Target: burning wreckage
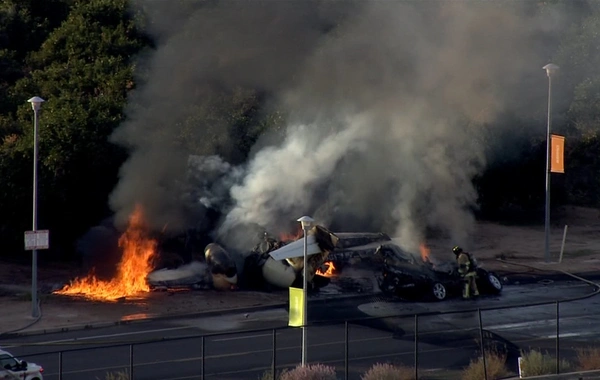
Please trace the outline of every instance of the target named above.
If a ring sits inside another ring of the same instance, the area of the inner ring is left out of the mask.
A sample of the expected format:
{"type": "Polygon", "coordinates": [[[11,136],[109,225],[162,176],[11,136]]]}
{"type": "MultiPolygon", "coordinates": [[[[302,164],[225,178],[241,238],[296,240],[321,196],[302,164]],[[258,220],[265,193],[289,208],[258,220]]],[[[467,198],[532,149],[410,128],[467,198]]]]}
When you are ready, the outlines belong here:
{"type": "MultiPolygon", "coordinates": [[[[390,237],[382,233],[333,233],[321,226],[315,226],[309,231],[307,239],[308,269],[310,291],[329,285],[332,275],[340,275],[346,267],[366,269],[374,275],[378,287],[384,294],[396,296],[406,299],[428,299],[440,301],[450,296],[460,294],[462,283],[455,261],[433,263],[426,247],[422,244],[420,256],[406,252],[392,241],[390,237]]],[[[160,269],[150,273],[146,279],[151,289],[163,289],[183,287],[198,289],[214,288],[221,290],[235,289],[239,286],[247,289],[268,290],[302,286],[304,242],[302,238],[289,242],[278,241],[266,234],[244,259],[243,275],[239,277],[235,261],[230,253],[216,243],[209,244],[204,251],[205,262],[193,262],[174,269],[160,269]]],[[[497,275],[478,266],[477,271],[478,287],[483,294],[499,294],[504,286],[497,275]]]]}
{"type": "MultiPolygon", "coordinates": [[[[204,251],[205,262],[195,261],[176,268],[162,268],[149,273],[145,278],[150,288],[155,290],[186,287],[196,289],[211,289],[226,290],[235,289],[239,286],[250,289],[261,289],[286,288],[302,284],[304,241],[300,239],[288,243],[275,239],[265,232],[260,242],[245,256],[242,273],[238,273],[236,262],[233,255],[220,245],[216,243],[211,243],[207,245],[204,251]]],[[[323,227],[315,226],[308,233],[307,241],[309,282],[313,288],[323,287],[329,283],[326,260],[328,256],[336,247],[339,240],[337,236],[323,227]]]]}
{"type": "MultiPolygon", "coordinates": [[[[141,208],[138,207],[130,217],[129,226],[119,239],[118,244],[122,254],[113,276],[109,279],[98,278],[93,270],[83,278],[77,278],[53,293],[63,295],[80,296],[101,301],[114,301],[152,290],[181,288],[229,290],[239,288],[263,290],[301,287],[304,257],[304,239],[299,236],[277,240],[264,233],[251,251],[241,255],[237,252],[230,252],[217,243],[210,243],[205,247],[203,257],[192,257],[191,263],[164,267],[157,270],[154,264],[159,256],[159,242],[149,236],[141,208]],[[240,256],[244,258],[243,264],[238,264],[240,256]]],[[[421,257],[404,251],[384,233],[333,233],[318,224],[307,232],[308,276],[309,290],[317,290],[329,284],[335,277],[337,287],[347,281],[354,290],[363,290],[355,280],[360,277],[384,293],[405,298],[411,296],[428,297],[439,301],[459,291],[462,283],[454,261],[433,264],[426,246],[421,246],[421,257]]],[[[502,290],[502,283],[495,274],[478,266],[478,283],[480,291],[497,294],[502,290]]]]}
{"type": "MultiPolygon", "coordinates": [[[[374,256],[384,260],[381,269],[381,275],[377,277],[379,287],[383,293],[409,299],[428,299],[440,301],[445,299],[451,295],[457,295],[461,293],[463,286],[463,280],[458,271],[458,265],[453,261],[434,264],[429,257],[428,249],[421,245],[421,259],[404,251],[398,246],[394,244],[383,244],[378,247],[374,256]]],[[[503,287],[502,282],[496,274],[477,265],[476,283],[481,294],[499,294],[503,287]]]]}

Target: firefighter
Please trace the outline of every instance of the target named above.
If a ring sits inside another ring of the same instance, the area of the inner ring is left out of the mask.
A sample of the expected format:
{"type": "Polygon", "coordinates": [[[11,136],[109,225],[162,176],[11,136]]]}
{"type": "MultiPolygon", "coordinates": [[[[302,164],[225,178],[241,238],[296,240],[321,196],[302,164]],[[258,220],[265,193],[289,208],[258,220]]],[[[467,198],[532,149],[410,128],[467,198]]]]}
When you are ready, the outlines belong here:
{"type": "Polygon", "coordinates": [[[479,293],[476,282],[476,266],[471,258],[470,254],[466,252],[459,246],[455,246],[452,250],[456,257],[458,266],[458,270],[463,280],[463,299],[469,299],[471,295],[475,296],[479,296],[479,293]]]}
{"type": "Polygon", "coordinates": [[[262,235],[263,235],[262,240],[255,248],[255,251],[262,253],[267,253],[272,251],[278,248],[280,248],[280,245],[278,241],[270,236],[268,232],[265,231],[262,235]]]}

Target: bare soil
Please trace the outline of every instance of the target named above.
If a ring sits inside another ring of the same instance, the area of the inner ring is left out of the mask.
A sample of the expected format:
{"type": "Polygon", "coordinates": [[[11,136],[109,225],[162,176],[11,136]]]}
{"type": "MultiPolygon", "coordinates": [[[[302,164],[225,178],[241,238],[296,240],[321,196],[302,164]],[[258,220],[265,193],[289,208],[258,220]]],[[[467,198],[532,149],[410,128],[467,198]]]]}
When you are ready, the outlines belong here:
{"type": "MultiPolygon", "coordinates": [[[[550,231],[550,261],[546,262],[544,253],[545,241],[545,230],[544,225],[537,225],[515,226],[484,222],[478,223],[471,239],[473,243],[471,247],[463,247],[477,258],[478,262],[487,268],[505,274],[516,272],[530,271],[521,267],[508,264],[498,259],[513,263],[534,266],[544,269],[566,271],[572,273],[586,273],[600,271],[600,210],[587,208],[569,206],[563,208],[551,216],[552,221],[550,231]],[[566,225],[566,236],[561,260],[561,250],[566,225]]],[[[451,256],[450,247],[455,246],[456,242],[440,239],[429,242],[434,258],[451,256]]]]}

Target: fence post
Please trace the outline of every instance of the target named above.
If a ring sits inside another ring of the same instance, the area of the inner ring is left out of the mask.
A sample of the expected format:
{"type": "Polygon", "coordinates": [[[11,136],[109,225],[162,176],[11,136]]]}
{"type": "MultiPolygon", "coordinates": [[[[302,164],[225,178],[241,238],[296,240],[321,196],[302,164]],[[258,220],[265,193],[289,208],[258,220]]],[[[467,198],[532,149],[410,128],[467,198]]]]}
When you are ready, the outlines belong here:
{"type": "Polygon", "coordinates": [[[205,338],[203,335],[201,338],[201,349],[202,353],[201,360],[201,379],[204,380],[205,376],[205,338]]]}
{"type": "Polygon", "coordinates": [[[272,333],[272,380],[276,380],[276,353],[277,349],[276,342],[276,336],[277,330],[273,328],[272,333]]]}
{"type": "Polygon", "coordinates": [[[418,332],[419,328],[418,323],[418,314],[415,314],[414,317],[414,364],[415,376],[415,380],[418,380],[419,355],[418,354],[418,332]]]}
{"type": "Polygon", "coordinates": [[[349,329],[348,322],[346,319],[345,324],[345,331],[344,329],[345,337],[345,351],[344,362],[345,380],[348,380],[349,376],[349,369],[348,371],[349,365],[348,361],[349,351],[349,329]]]}
{"type": "Polygon", "coordinates": [[[60,351],[59,350],[58,357],[59,362],[58,365],[58,379],[61,380],[62,380],[62,363],[63,365],[62,354],[64,352],[60,351]]]}
{"type": "Polygon", "coordinates": [[[559,320],[560,316],[559,313],[560,305],[559,301],[556,301],[556,374],[560,374],[560,344],[559,346],[560,341],[560,337],[559,331],[560,333],[559,324],[560,326],[559,320]]]}
{"type": "Polygon", "coordinates": [[[487,366],[484,342],[484,338],[482,320],[481,310],[478,308],[478,313],[480,336],[480,341],[484,370],[485,380],[488,380],[487,366]]]}
{"type": "Polygon", "coordinates": [[[130,379],[132,379],[134,378],[133,367],[133,344],[130,344],[129,346],[130,350],[129,355],[129,373],[130,379]]]}

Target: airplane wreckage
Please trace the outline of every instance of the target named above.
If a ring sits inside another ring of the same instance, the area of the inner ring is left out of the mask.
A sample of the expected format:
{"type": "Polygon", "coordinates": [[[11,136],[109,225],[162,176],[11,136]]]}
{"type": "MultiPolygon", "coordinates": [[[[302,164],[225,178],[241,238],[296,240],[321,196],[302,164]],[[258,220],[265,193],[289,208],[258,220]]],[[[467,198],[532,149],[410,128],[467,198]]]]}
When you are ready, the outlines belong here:
{"type": "MultiPolygon", "coordinates": [[[[239,272],[233,255],[217,243],[209,243],[204,250],[204,261],[193,261],[175,268],[162,268],[147,274],[146,281],[152,290],[160,290],[180,288],[231,290],[241,288],[258,290],[281,289],[293,286],[301,286],[304,260],[304,241],[303,237],[291,242],[278,241],[265,232],[261,240],[244,258],[243,269],[239,272]]],[[[307,238],[307,279],[311,289],[317,289],[330,283],[329,275],[335,263],[328,258],[333,252],[344,251],[348,248],[391,241],[390,237],[382,233],[346,233],[336,234],[318,225],[308,231],[307,238]]],[[[335,264],[341,268],[347,260],[335,264]]]]}
{"type": "MultiPolygon", "coordinates": [[[[307,269],[309,290],[317,290],[330,284],[333,269],[335,275],[341,274],[345,267],[362,268],[373,273],[380,291],[386,294],[406,298],[423,298],[439,301],[460,293],[462,282],[456,263],[451,261],[434,264],[428,256],[417,255],[406,252],[393,242],[389,236],[383,233],[334,233],[318,225],[307,232],[307,269]]],[[[209,243],[204,250],[205,262],[195,261],[173,269],[166,268],[153,271],[145,279],[152,290],[161,290],[180,288],[230,290],[240,288],[258,290],[284,289],[291,287],[302,287],[303,280],[304,248],[304,237],[291,242],[278,241],[265,233],[262,239],[245,257],[243,270],[240,274],[233,256],[219,244],[209,243]]],[[[497,294],[503,290],[502,282],[496,274],[477,266],[477,280],[480,293],[497,294]]]]}

